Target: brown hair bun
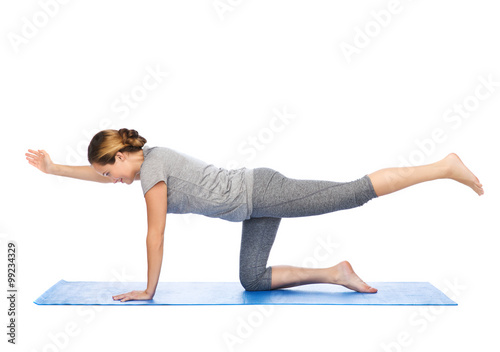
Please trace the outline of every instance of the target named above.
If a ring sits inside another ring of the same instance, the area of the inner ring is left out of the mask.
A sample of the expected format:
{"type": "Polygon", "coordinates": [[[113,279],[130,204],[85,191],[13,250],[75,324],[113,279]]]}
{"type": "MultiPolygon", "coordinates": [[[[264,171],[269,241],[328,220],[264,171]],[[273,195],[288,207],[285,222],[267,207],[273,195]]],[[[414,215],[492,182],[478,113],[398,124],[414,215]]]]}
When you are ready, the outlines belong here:
{"type": "Polygon", "coordinates": [[[123,128],[119,130],[108,129],[98,132],[92,139],[88,148],[88,160],[90,164],[96,163],[101,165],[114,164],[116,153],[121,152],[135,152],[141,150],[143,146],[148,142],[144,137],[140,136],[136,130],[123,128]]]}

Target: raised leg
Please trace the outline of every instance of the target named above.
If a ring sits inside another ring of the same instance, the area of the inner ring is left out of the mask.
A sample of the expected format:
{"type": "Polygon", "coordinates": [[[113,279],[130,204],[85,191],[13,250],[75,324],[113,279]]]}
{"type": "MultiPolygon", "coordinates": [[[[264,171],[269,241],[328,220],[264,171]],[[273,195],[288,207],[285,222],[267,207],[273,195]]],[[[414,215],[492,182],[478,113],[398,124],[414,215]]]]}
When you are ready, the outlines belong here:
{"type": "MultiPolygon", "coordinates": [[[[280,186],[270,199],[270,204],[266,204],[266,196],[259,203],[257,214],[265,213],[268,217],[252,218],[243,222],[242,250],[240,257],[240,279],[246,290],[268,290],[317,283],[338,284],[359,292],[374,293],[378,290],[369,286],[358,277],[349,262],[345,261],[328,268],[315,269],[290,266],[280,266],[266,267],[267,260],[282,217],[304,216],[324,213],[359,206],[369,200],[369,196],[363,197],[359,203],[352,201],[369,191],[353,192],[350,184],[323,183],[316,181],[291,180],[281,176],[277,182],[280,186]],[[331,194],[335,194],[333,201],[327,196],[332,188],[338,188],[331,194]],[[317,190],[309,190],[314,186],[317,190]],[[303,209],[308,210],[302,214],[303,209]],[[306,209],[310,206],[313,210],[306,209]]],[[[377,196],[383,196],[419,183],[439,179],[451,179],[470,187],[479,195],[485,194],[482,185],[474,174],[467,168],[456,154],[452,153],[440,161],[423,166],[383,169],[368,175],[370,181],[377,196]]],[[[274,189],[270,186],[270,181],[266,181],[264,189],[274,189]]],[[[355,186],[365,179],[360,179],[355,186]]]]}
{"type": "Polygon", "coordinates": [[[456,154],[452,153],[443,159],[437,162],[430,164],[421,166],[409,167],[389,168],[380,170],[368,175],[371,181],[377,196],[383,196],[419,183],[439,179],[452,179],[470,187],[479,195],[485,194],[482,186],[477,177],[467,168],[456,154]]]}

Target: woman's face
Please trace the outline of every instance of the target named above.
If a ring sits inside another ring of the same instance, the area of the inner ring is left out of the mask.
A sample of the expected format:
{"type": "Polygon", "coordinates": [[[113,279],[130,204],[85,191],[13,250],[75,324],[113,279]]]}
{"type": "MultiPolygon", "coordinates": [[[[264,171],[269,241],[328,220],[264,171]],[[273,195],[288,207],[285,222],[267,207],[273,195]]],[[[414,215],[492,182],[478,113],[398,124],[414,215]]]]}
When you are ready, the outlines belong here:
{"type": "Polygon", "coordinates": [[[108,164],[104,165],[94,164],[91,165],[98,173],[104,176],[109,177],[113,180],[114,183],[125,183],[130,185],[134,180],[136,175],[140,169],[136,171],[136,165],[133,163],[131,161],[127,154],[126,155],[120,152],[116,155],[114,164],[108,164]]]}

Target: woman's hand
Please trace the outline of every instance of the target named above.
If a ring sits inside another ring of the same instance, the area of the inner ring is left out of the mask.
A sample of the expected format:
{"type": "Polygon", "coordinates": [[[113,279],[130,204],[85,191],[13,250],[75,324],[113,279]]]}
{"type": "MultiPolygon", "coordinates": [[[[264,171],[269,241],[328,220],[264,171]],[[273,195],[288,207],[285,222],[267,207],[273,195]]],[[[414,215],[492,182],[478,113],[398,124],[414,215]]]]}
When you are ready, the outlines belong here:
{"type": "Polygon", "coordinates": [[[124,302],[130,300],[150,300],[153,298],[153,294],[147,293],[146,290],[142,291],[141,291],[135,290],[137,291],[133,291],[126,293],[113,296],[113,300],[121,300],[121,302],[124,302]]]}
{"type": "Polygon", "coordinates": [[[26,153],[26,158],[29,162],[29,163],[37,168],[41,171],[48,174],[52,173],[54,168],[54,164],[51,159],[48,153],[44,150],[39,150],[37,151],[29,149],[27,150],[31,153],[26,153]]]}

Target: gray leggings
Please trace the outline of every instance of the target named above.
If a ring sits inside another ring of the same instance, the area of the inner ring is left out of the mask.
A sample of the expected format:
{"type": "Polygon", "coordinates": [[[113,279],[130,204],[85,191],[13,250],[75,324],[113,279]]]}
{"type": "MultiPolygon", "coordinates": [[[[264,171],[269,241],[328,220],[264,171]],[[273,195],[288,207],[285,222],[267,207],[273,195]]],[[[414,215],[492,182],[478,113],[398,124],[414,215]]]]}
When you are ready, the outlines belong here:
{"type": "Polygon", "coordinates": [[[292,217],[313,216],[356,207],[363,205],[371,199],[377,197],[370,179],[367,175],[355,181],[342,183],[327,181],[305,180],[291,179],[270,168],[256,168],[253,172],[254,176],[253,197],[252,196],[253,208],[251,218],[243,221],[240,255],[240,282],[246,291],[254,291],[271,290],[271,267],[266,267],[271,248],[274,242],[281,218],[292,217]]]}

